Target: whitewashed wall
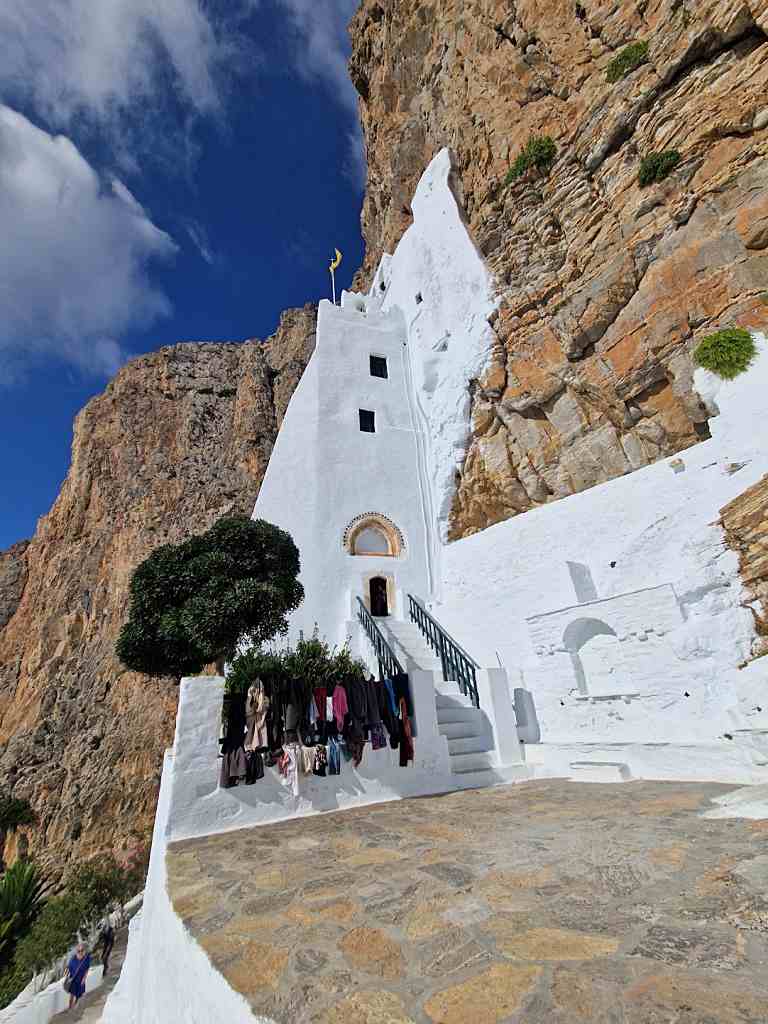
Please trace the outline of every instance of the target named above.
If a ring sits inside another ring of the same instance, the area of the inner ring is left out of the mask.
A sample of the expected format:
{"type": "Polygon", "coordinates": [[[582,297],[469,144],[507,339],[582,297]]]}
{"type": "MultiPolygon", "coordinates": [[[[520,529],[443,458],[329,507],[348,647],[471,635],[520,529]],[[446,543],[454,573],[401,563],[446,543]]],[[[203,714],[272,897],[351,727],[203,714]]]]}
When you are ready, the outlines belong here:
{"type": "MultiPolygon", "coordinates": [[[[210,1024],[215,1021],[225,1021],[229,1024],[270,1024],[269,1019],[255,1017],[245,999],[231,988],[184,926],[174,910],[167,891],[166,853],[168,816],[171,804],[175,762],[175,753],[171,751],[165,755],[143,910],[131,925],[127,954],[120,979],[107,1001],[101,1020],[103,1024],[168,1024],[173,1021],[188,1024],[210,1024]]],[[[178,734],[174,749],[178,750],[178,734]]]]}
{"type": "Polygon", "coordinates": [[[222,789],[218,788],[218,739],[224,684],[223,678],[198,677],[182,680],[173,760],[169,774],[170,806],[166,816],[166,833],[169,840],[230,830],[410,796],[449,791],[453,786],[446,739],[438,733],[432,672],[414,672],[410,678],[418,733],[413,764],[400,768],[398,751],[389,747],[376,751],[366,746],[363,762],[357,769],[344,760],[339,776],[300,775],[299,796],[295,796],[276,768],[265,768],[265,777],[251,786],[222,789]]]}
{"type": "MultiPolygon", "coordinates": [[[[736,556],[725,544],[718,520],[721,508],[768,472],[768,345],[758,337],[760,357],[746,373],[731,383],[718,383],[703,371],[697,371],[696,384],[721,411],[710,423],[712,438],[674,457],[500,524],[445,548],[443,601],[433,611],[472,654],[488,663],[495,656],[532,692],[544,743],[568,747],[567,757],[553,754],[548,764],[566,771],[580,744],[598,745],[607,760],[610,744],[632,744],[634,770],[659,777],[702,778],[752,782],[765,778],[768,759],[768,659],[759,660],[745,672],[736,667],[748,657],[754,633],[751,613],[744,606],[736,556]],[[581,686],[566,636],[570,624],[597,619],[612,630],[589,640],[580,653],[587,689],[581,686]],[[567,562],[579,563],[591,572],[596,600],[579,603],[567,562]]],[[[529,759],[543,759],[545,753],[529,750],[529,759]]]]}
{"type": "Polygon", "coordinates": [[[417,448],[407,395],[403,361],[405,336],[401,317],[395,312],[389,314],[365,313],[349,302],[342,308],[320,302],[316,349],[289,406],[253,514],[289,531],[300,550],[306,601],[290,620],[293,638],[301,630],[310,634],[315,625],[333,643],[344,642],[343,624],[355,614],[355,597],[367,595],[367,580],[377,574],[391,579],[397,596],[393,611],[401,616],[406,592],[423,593],[427,584],[427,529],[417,467],[417,448]],[[401,557],[352,556],[342,546],[348,524],[367,513],[376,513],[392,520],[404,537],[405,547],[401,557]],[[369,356],[373,354],[387,358],[388,379],[370,376],[369,356]],[[362,432],[359,427],[359,409],[373,410],[376,417],[376,433],[362,432]]]}

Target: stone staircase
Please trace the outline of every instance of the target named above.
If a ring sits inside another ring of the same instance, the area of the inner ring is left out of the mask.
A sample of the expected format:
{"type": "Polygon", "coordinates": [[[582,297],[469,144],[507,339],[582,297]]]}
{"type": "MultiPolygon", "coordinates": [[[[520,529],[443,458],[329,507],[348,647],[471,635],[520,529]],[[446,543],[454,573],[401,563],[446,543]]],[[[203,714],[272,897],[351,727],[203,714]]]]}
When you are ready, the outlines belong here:
{"type": "MultiPolygon", "coordinates": [[[[489,723],[483,711],[473,706],[471,699],[462,694],[457,683],[441,680],[436,685],[435,697],[439,733],[447,738],[452,772],[461,786],[471,787],[489,785],[493,770],[493,743],[489,723]]],[[[441,673],[441,661],[430,647],[420,630],[414,623],[387,618],[377,620],[393,650],[407,670],[420,669],[441,673]]]]}

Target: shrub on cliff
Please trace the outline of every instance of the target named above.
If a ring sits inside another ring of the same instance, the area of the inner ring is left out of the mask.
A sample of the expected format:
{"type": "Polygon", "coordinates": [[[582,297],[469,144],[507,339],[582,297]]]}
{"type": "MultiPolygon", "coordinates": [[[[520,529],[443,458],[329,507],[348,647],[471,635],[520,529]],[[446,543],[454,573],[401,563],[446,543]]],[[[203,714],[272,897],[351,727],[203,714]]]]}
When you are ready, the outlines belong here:
{"type": "Polygon", "coordinates": [[[705,337],[693,352],[693,362],[727,380],[732,380],[748,368],[756,354],[755,342],[749,331],[739,328],[732,328],[719,331],[705,337]]]}
{"type": "Polygon", "coordinates": [[[192,675],[220,658],[232,658],[242,640],[258,645],[287,630],[287,615],[303,601],[303,588],[297,578],[300,569],[299,552],[289,534],[264,521],[235,516],[222,518],[209,531],[177,545],[160,546],[135,570],[131,580],[129,618],[119,634],[115,653],[125,667],[154,677],[192,675]]]}
{"type": "Polygon", "coordinates": [[[675,150],[668,150],[645,156],[641,162],[638,177],[638,181],[641,187],[660,181],[669,175],[679,163],[681,159],[680,153],[675,150]]]}
{"type": "Polygon", "coordinates": [[[613,84],[624,78],[637,68],[648,61],[648,51],[649,47],[647,41],[637,41],[624,47],[619,53],[609,64],[606,70],[606,77],[608,82],[613,84]]]}
{"type": "Polygon", "coordinates": [[[13,832],[21,826],[35,824],[35,815],[33,809],[26,799],[12,797],[2,793],[0,797],[0,832],[13,832]]]}
{"type": "Polygon", "coordinates": [[[550,136],[531,136],[509,169],[504,184],[509,184],[519,178],[529,170],[533,168],[543,173],[548,171],[556,156],[557,150],[556,144],[550,136]]]}

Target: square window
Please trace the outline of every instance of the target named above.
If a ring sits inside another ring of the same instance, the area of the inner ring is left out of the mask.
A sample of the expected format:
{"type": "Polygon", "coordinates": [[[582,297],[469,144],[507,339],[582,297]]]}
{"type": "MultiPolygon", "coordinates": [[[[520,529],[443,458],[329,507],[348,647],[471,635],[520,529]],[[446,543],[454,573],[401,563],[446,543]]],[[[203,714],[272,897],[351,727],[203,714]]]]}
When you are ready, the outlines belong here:
{"type": "Polygon", "coordinates": [[[372,411],[360,409],[359,414],[360,430],[363,432],[375,432],[375,413],[372,411]]]}
{"type": "Polygon", "coordinates": [[[370,357],[370,375],[376,377],[386,379],[388,378],[387,358],[378,356],[372,355],[370,357]]]}

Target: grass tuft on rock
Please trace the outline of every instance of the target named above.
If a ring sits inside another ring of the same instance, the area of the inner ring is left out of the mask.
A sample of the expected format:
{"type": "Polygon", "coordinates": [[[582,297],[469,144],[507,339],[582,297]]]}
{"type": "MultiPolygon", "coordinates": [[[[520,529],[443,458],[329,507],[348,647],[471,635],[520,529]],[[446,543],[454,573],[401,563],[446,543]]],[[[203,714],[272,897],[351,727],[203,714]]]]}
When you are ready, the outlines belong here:
{"type": "Polygon", "coordinates": [[[550,136],[532,136],[528,140],[508,171],[505,181],[507,185],[521,177],[529,170],[533,168],[543,173],[549,170],[557,154],[556,144],[550,136]]]}
{"type": "Polygon", "coordinates": [[[641,65],[648,62],[649,43],[645,41],[637,41],[624,47],[615,58],[611,61],[606,70],[606,77],[608,82],[613,84],[621,80],[641,65]]]}
{"type": "Polygon", "coordinates": [[[662,180],[668,176],[680,162],[682,158],[680,153],[675,150],[668,150],[657,153],[650,154],[642,159],[638,176],[639,186],[644,187],[662,180]]]}
{"type": "Polygon", "coordinates": [[[726,380],[732,380],[747,369],[757,354],[755,343],[749,331],[741,328],[730,328],[721,330],[705,337],[693,352],[693,360],[695,364],[712,372],[726,380]]]}

